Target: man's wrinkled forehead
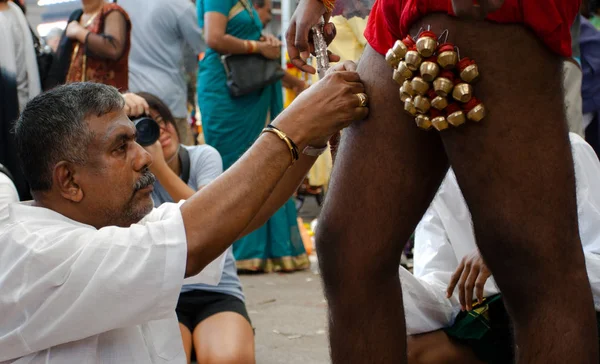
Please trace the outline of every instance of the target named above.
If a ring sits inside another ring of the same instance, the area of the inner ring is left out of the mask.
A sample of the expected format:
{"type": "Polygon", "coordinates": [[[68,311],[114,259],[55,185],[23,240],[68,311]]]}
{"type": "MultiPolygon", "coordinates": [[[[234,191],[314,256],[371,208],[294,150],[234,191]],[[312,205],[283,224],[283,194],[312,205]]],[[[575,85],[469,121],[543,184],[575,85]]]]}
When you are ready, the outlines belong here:
{"type": "Polygon", "coordinates": [[[115,140],[120,134],[135,134],[135,127],[132,121],[128,118],[123,109],[100,115],[89,115],[86,119],[89,129],[93,135],[94,144],[103,145],[109,144],[115,140]]]}

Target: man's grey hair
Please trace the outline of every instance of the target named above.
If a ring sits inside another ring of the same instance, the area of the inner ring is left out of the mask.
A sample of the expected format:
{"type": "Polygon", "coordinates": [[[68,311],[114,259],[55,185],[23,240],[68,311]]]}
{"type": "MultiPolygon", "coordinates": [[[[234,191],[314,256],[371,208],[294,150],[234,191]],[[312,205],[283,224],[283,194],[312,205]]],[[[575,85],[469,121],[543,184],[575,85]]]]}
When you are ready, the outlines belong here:
{"type": "Polygon", "coordinates": [[[89,129],[85,120],[91,116],[98,116],[124,108],[124,99],[116,88],[102,84],[92,83],[73,83],[68,85],[60,86],[37,96],[28,103],[15,125],[14,131],[18,155],[20,159],[24,174],[32,191],[48,191],[52,186],[52,176],[55,165],[61,161],[67,161],[80,164],[85,164],[87,160],[87,148],[94,136],[89,129]]]}

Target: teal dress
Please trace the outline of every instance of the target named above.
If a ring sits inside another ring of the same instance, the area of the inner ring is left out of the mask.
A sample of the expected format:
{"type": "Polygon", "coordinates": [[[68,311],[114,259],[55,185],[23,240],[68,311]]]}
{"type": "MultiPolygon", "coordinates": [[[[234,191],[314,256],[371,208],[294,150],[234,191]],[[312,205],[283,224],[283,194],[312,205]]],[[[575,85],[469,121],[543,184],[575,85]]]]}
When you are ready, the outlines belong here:
{"type": "MultiPolygon", "coordinates": [[[[267,118],[273,119],[283,110],[283,98],[281,81],[271,85],[259,91],[237,98],[230,97],[226,83],[226,75],[218,51],[208,48],[203,59],[199,64],[197,93],[204,134],[206,142],[218,150],[222,157],[224,169],[230,168],[255,141],[267,123],[267,118]]],[[[308,268],[309,264],[298,228],[294,203],[290,200],[261,228],[234,243],[233,250],[239,270],[262,271],[284,270],[289,271],[308,268]]],[[[258,14],[253,10],[254,19],[240,1],[247,1],[252,9],[250,0],[198,0],[197,9],[200,28],[204,28],[204,14],[210,12],[218,12],[228,17],[226,33],[238,38],[248,40],[260,40],[262,26],[258,14]]]]}

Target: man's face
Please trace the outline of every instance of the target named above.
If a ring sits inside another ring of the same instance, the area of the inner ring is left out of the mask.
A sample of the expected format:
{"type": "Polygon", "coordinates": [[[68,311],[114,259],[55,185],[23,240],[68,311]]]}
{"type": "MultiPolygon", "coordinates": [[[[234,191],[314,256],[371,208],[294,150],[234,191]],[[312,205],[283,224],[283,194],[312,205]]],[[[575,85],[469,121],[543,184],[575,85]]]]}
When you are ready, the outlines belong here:
{"type": "Polygon", "coordinates": [[[151,155],[135,142],[136,130],[134,125],[122,110],[97,117],[93,116],[87,119],[89,128],[92,134],[92,140],[88,147],[88,159],[86,164],[78,169],[81,174],[78,179],[83,193],[83,197],[80,203],[85,204],[84,209],[95,216],[94,221],[103,226],[109,225],[128,226],[139,221],[153,209],[151,194],[155,177],[149,172],[148,167],[152,162],[151,155]]]}
{"type": "Polygon", "coordinates": [[[263,25],[263,27],[267,25],[272,19],[272,5],[271,0],[265,0],[264,5],[262,8],[255,7],[261,21],[263,25]]]}

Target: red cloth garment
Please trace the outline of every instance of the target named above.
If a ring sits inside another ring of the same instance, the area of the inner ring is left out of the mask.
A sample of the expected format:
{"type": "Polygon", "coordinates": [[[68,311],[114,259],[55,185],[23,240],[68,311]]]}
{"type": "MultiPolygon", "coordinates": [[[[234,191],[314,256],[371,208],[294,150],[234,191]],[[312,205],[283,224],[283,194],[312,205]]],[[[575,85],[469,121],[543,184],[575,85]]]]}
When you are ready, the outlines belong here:
{"type": "Polygon", "coordinates": [[[108,15],[114,11],[118,11],[124,15],[127,27],[125,48],[120,58],[116,61],[92,55],[91,56],[85,46],[81,45],[74,47],[72,51],[72,58],[66,80],[67,83],[86,81],[101,83],[115,87],[123,92],[128,90],[128,59],[130,48],[130,40],[131,24],[128,14],[121,7],[114,3],[106,3],[99,14],[91,23],[87,28],[91,32],[97,34],[103,33],[105,20],[108,15]]]}
{"type": "MultiPolygon", "coordinates": [[[[493,22],[523,24],[533,30],[542,41],[554,52],[562,56],[568,57],[572,54],[570,28],[579,10],[580,0],[505,0],[503,6],[498,10],[487,15],[486,19],[493,22]]],[[[413,23],[425,15],[436,12],[440,12],[454,15],[451,0],[376,0],[371,12],[365,34],[366,38],[371,46],[379,53],[385,54],[395,40],[404,38],[408,33],[413,23]]]]}

